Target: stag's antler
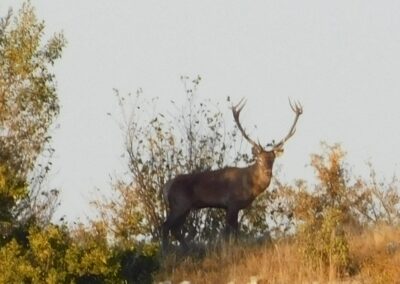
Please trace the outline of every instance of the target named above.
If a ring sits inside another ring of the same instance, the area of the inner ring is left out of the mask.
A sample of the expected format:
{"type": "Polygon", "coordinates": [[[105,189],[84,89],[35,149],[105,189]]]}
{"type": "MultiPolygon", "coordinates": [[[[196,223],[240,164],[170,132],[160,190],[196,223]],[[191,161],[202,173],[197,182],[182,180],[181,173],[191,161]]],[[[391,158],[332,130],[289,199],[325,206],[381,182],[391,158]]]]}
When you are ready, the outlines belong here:
{"type": "Polygon", "coordinates": [[[249,137],[245,132],[243,128],[240,123],[239,119],[240,113],[244,107],[246,103],[246,102],[245,98],[242,98],[237,105],[231,107],[234,119],[239,129],[243,136],[253,147],[260,148],[261,146],[253,141],[253,140],[249,138],[249,137]]]}
{"type": "Polygon", "coordinates": [[[289,98],[289,103],[291,108],[296,115],[293,123],[286,137],[284,138],[278,143],[274,145],[274,149],[277,149],[282,147],[287,140],[293,136],[296,130],[296,126],[299,116],[303,113],[303,109],[300,103],[299,102],[295,102],[294,106],[292,103],[289,98]]]}

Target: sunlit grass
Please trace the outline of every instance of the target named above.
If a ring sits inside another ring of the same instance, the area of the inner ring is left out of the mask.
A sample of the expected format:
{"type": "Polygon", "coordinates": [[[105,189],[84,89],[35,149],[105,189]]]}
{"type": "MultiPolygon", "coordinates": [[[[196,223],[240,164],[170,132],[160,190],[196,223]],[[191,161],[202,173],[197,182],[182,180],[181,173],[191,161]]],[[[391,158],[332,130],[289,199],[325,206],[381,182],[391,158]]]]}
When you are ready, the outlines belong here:
{"type": "Polygon", "coordinates": [[[349,271],[345,273],[339,273],[333,264],[326,266],[321,261],[320,265],[313,265],[305,260],[296,239],[287,239],[276,242],[253,246],[225,243],[216,248],[208,249],[205,257],[179,256],[171,254],[163,259],[162,269],[155,278],[159,281],[169,280],[173,283],[179,283],[185,279],[193,283],[250,283],[251,278],[257,283],[397,283],[400,279],[400,229],[396,227],[378,226],[370,229],[365,229],[361,232],[348,234],[351,262],[349,271]]]}

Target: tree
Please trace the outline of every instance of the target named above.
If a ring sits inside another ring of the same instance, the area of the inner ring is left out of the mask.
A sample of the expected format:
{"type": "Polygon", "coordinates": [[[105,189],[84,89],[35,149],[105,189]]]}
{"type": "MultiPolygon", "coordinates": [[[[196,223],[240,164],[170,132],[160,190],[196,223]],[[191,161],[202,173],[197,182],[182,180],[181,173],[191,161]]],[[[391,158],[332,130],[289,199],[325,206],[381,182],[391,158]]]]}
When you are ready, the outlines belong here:
{"type": "MultiPolygon", "coordinates": [[[[52,123],[59,112],[59,106],[56,90],[55,77],[51,69],[57,59],[61,57],[61,52],[66,42],[62,33],[53,35],[47,42],[43,43],[44,30],[45,26],[43,21],[39,21],[31,4],[28,2],[23,4],[16,16],[11,9],[0,21],[0,235],[4,237],[10,229],[12,223],[23,218],[28,219],[34,214],[43,203],[32,209],[32,200],[40,201],[39,195],[47,201],[45,194],[41,194],[42,190],[41,185],[52,163],[43,164],[42,169],[37,168],[39,154],[54,152],[48,145],[51,138],[48,133],[52,123]]],[[[53,200],[58,192],[48,192],[46,196],[53,200]]]]}
{"type": "MultiPolygon", "coordinates": [[[[161,225],[165,221],[166,209],[161,189],[168,180],[179,174],[221,168],[227,166],[245,165],[253,159],[247,155],[248,145],[243,140],[236,127],[231,130],[227,127],[223,115],[218,106],[210,100],[202,100],[197,93],[201,80],[200,76],[192,80],[187,77],[181,77],[185,93],[185,100],[181,106],[172,100],[168,108],[161,113],[156,109],[157,98],[150,101],[143,99],[141,89],[134,95],[123,96],[116,90],[116,96],[121,109],[122,119],[117,118],[125,138],[125,152],[128,164],[128,176],[113,181],[114,196],[96,200],[93,202],[97,208],[101,219],[107,225],[114,240],[128,246],[145,236],[147,240],[160,241],[161,225]]],[[[225,215],[223,210],[209,208],[191,212],[185,224],[186,237],[192,240],[209,243],[218,239],[224,228],[225,215]]],[[[274,195],[265,194],[259,197],[254,210],[245,210],[240,217],[242,224],[241,229],[245,234],[258,237],[267,234],[269,229],[266,220],[270,217],[266,209],[273,201],[274,195]]]]}

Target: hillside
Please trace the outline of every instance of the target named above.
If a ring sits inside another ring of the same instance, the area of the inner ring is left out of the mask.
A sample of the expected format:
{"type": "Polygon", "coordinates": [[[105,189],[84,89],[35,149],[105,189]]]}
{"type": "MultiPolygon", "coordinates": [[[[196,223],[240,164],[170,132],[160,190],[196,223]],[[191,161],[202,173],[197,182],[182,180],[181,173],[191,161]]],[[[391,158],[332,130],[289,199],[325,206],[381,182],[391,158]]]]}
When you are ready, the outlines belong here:
{"type": "Polygon", "coordinates": [[[173,283],[179,283],[185,279],[191,283],[250,283],[250,278],[255,283],[399,283],[400,279],[400,228],[378,225],[372,228],[348,234],[349,261],[345,271],[339,269],[333,261],[325,265],[322,257],[317,257],[311,261],[306,261],[302,255],[302,246],[294,239],[288,239],[261,245],[245,246],[247,245],[235,246],[224,244],[221,249],[208,251],[206,256],[202,259],[189,257],[183,258],[169,257],[164,264],[164,270],[157,275],[156,280],[161,281],[169,280],[173,283]]]}

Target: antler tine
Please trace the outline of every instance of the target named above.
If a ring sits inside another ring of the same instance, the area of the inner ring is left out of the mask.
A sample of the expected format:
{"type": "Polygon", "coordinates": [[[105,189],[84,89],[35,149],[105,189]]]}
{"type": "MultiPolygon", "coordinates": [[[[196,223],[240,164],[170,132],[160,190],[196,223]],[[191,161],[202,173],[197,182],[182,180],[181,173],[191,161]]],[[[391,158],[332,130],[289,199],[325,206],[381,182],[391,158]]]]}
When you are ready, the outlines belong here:
{"type": "Polygon", "coordinates": [[[289,103],[292,110],[297,114],[297,113],[302,114],[303,110],[302,105],[297,101],[295,102],[294,107],[290,99],[289,97],[289,103]]]}
{"type": "Polygon", "coordinates": [[[243,109],[247,102],[247,99],[246,98],[242,98],[235,106],[232,106],[232,110],[233,108],[238,115],[239,115],[242,109],[243,109]]]}
{"type": "Polygon", "coordinates": [[[296,110],[292,103],[290,98],[288,98],[289,104],[291,108],[295,113],[296,111],[296,110]]]}
{"type": "Polygon", "coordinates": [[[242,98],[239,102],[238,104],[234,105],[231,107],[234,119],[240,131],[245,139],[251,144],[255,147],[261,147],[251,139],[250,138],[246,133],[240,123],[239,117],[240,115],[240,113],[244,107],[248,99],[242,98]]]}
{"type": "Polygon", "coordinates": [[[283,139],[273,147],[276,148],[274,149],[282,147],[285,142],[295,134],[296,130],[296,126],[299,116],[303,113],[303,109],[301,104],[299,102],[295,102],[295,104],[293,105],[289,97],[289,104],[291,108],[296,115],[293,123],[289,131],[289,132],[284,139],[283,139]]]}

